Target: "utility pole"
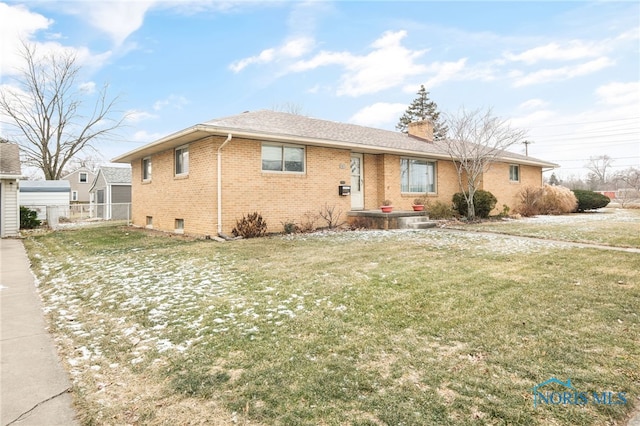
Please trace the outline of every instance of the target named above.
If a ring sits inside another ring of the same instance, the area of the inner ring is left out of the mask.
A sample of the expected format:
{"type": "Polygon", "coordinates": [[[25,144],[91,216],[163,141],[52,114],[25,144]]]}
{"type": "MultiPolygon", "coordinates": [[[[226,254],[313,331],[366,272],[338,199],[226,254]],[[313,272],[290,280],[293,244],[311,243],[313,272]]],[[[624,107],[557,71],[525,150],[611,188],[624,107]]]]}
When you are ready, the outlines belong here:
{"type": "Polygon", "coordinates": [[[526,140],[522,142],[525,146],[525,155],[528,156],[528,145],[534,143],[531,141],[526,140]]]}

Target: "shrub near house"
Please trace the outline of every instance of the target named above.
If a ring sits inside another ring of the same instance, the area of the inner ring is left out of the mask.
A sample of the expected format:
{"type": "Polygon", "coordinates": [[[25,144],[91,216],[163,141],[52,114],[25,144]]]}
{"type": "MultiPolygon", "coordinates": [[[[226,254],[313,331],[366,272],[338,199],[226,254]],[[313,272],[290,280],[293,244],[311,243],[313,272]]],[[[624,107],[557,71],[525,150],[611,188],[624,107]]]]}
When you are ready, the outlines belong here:
{"type": "Polygon", "coordinates": [[[605,207],[610,203],[610,198],[597,192],[585,190],[579,190],[575,189],[577,190],[572,190],[578,200],[578,204],[576,208],[576,212],[582,212],[590,210],[594,210],[605,207]]]}
{"type": "MultiPolygon", "coordinates": [[[[473,199],[475,210],[475,215],[480,218],[488,218],[490,213],[496,205],[497,201],[496,197],[491,192],[482,190],[477,190],[474,194],[473,199]]],[[[454,206],[460,215],[464,216],[468,216],[468,207],[465,194],[461,193],[456,193],[453,197],[453,202],[454,206]]]]}

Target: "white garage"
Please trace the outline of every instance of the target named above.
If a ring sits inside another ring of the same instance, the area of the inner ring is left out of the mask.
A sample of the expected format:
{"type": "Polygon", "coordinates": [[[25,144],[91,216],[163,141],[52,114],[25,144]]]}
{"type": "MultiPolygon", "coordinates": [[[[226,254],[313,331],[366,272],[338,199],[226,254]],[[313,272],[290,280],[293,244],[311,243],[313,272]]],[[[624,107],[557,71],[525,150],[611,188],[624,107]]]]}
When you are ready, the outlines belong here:
{"type": "Polygon", "coordinates": [[[52,215],[56,218],[62,216],[69,216],[70,194],[70,183],[66,180],[30,181],[19,181],[19,205],[24,206],[36,211],[40,220],[51,220],[52,215]],[[47,216],[47,211],[49,211],[49,219],[47,216]]]}

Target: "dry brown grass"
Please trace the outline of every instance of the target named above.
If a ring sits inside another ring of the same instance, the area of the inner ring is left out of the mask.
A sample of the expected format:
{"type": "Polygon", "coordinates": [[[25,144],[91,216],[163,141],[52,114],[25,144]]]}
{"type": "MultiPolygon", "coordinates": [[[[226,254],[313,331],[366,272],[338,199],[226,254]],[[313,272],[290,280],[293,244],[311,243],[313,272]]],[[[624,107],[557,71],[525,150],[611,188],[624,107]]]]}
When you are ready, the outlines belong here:
{"type": "Polygon", "coordinates": [[[514,212],[523,216],[528,217],[538,215],[556,215],[569,213],[575,211],[577,204],[577,199],[571,190],[565,187],[559,186],[544,185],[542,188],[529,186],[522,189],[519,194],[520,201],[514,212]]]}

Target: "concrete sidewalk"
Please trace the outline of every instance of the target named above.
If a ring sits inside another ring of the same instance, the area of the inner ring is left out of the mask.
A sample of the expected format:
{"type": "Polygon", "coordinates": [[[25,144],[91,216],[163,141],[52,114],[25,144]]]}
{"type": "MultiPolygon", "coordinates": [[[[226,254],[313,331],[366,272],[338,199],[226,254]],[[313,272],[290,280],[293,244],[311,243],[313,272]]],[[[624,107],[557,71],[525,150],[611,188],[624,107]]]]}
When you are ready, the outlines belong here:
{"type": "Polygon", "coordinates": [[[62,366],[51,337],[46,329],[40,299],[36,290],[28,259],[21,241],[16,239],[0,239],[0,358],[1,362],[0,379],[0,425],[77,425],[76,414],[72,407],[72,398],[69,392],[71,385],[67,374],[62,366]]]}

